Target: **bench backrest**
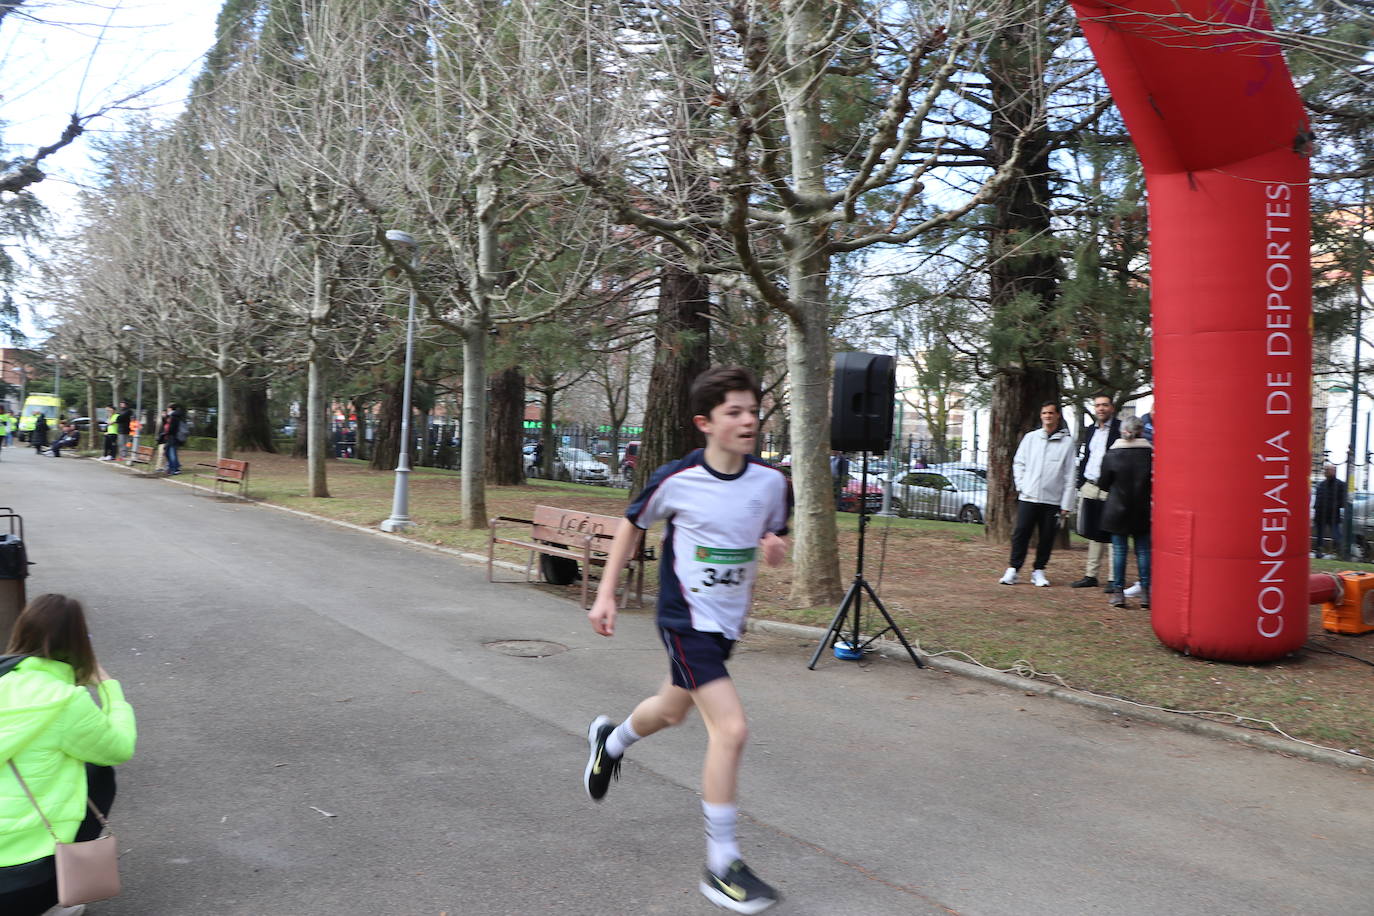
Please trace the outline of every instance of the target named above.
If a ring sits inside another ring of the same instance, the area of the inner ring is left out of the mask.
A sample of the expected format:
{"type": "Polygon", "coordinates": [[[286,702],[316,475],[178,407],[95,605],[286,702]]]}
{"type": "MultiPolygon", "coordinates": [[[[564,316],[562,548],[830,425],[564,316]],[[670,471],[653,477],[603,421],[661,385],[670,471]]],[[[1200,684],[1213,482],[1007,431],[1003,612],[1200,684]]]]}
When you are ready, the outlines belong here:
{"type": "Polygon", "coordinates": [[[216,463],[216,476],[233,480],[241,480],[247,475],[249,465],[247,461],[232,459],[218,459],[216,463]]]}
{"type": "Polygon", "coordinates": [[[622,517],[589,513],[584,511],[537,505],[534,509],[532,537],[536,540],[554,543],[569,543],[582,537],[593,537],[593,549],[608,550],[622,517]]]}

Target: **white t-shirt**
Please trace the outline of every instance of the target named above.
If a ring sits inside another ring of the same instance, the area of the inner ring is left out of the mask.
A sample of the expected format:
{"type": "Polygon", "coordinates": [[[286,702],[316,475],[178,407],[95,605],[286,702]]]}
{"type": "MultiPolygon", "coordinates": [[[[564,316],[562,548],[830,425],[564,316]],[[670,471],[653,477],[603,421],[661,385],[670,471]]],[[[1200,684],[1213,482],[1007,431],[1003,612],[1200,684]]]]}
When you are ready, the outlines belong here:
{"type": "Polygon", "coordinates": [[[626,511],[626,517],[643,530],[662,519],[667,523],[660,563],[658,625],[672,629],[722,633],[729,639],[739,639],[750,606],[758,561],[759,542],[766,533],[785,534],[792,504],[790,483],[780,470],[750,455],[739,473],[725,476],[706,465],[703,450],[698,449],[679,461],[660,467],[626,511]]]}

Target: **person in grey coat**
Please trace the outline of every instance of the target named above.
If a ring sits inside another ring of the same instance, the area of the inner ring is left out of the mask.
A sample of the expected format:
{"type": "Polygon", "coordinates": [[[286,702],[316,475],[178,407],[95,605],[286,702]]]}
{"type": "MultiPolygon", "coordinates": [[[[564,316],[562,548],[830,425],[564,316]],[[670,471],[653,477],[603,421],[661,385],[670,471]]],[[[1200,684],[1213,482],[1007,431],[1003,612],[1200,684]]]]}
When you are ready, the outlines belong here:
{"type": "Polygon", "coordinates": [[[1017,518],[1013,532],[1009,565],[999,582],[1008,586],[1019,583],[1019,570],[1025,560],[1032,531],[1038,531],[1038,542],[1031,580],[1035,586],[1048,587],[1050,583],[1044,571],[1051,555],[1056,530],[1060,519],[1067,516],[1077,494],[1074,486],[1076,469],[1075,442],[1063,421],[1058,403],[1048,400],[1040,408],[1041,427],[1026,434],[1019,445],[1013,461],[1014,482],[1018,493],[1017,518]]]}

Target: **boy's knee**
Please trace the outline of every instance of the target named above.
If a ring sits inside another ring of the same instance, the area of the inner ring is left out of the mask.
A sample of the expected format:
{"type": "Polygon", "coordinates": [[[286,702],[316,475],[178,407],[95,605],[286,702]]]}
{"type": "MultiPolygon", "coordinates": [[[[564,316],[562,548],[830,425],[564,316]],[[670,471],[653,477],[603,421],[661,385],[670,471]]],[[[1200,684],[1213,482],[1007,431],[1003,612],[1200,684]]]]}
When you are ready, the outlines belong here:
{"type": "Polygon", "coordinates": [[[749,731],[747,721],[742,717],[732,717],[715,724],[715,726],[709,729],[709,738],[719,742],[728,747],[743,748],[747,741],[749,731]]]}
{"type": "Polygon", "coordinates": [[[681,708],[671,707],[661,710],[661,717],[665,727],[674,727],[682,724],[687,717],[689,711],[688,707],[681,708]]]}

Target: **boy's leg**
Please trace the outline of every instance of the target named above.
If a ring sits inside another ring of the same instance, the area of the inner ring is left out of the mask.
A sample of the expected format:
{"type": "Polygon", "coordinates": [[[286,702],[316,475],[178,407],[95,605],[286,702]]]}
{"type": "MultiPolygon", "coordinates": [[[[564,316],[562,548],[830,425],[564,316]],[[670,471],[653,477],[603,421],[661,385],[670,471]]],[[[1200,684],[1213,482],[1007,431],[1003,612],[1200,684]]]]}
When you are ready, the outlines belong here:
{"type": "Polygon", "coordinates": [[[588,732],[589,756],[584,772],[584,785],[590,798],[599,802],[605,795],[612,779],[617,777],[621,758],[628,747],[642,738],[683,721],[692,706],[692,697],[688,691],[672,684],[671,679],[666,679],[659,692],[643,700],[626,720],[616,727],[607,716],[599,716],[592,722],[588,732]]]}
{"type": "Polygon", "coordinates": [[[708,733],[708,743],[703,772],[703,798],[708,803],[734,805],[739,767],[747,737],[747,724],[743,707],[732,679],[725,677],[710,681],[689,695],[699,710],[708,733]]]}
{"type": "Polygon", "coordinates": [[[748,735],[748,727],[743,707],[732,679],[726,675],[703,684],[690,694],[707,727],[708,743],[703,772],[703,812],[706,828],[707,868],[699,890],[716,905],[741,913],[759,913],[780,899],[775,889],[760,879],[742,860],[736,833],[738,814],[736,793],[740,763],[748,735]]]}

